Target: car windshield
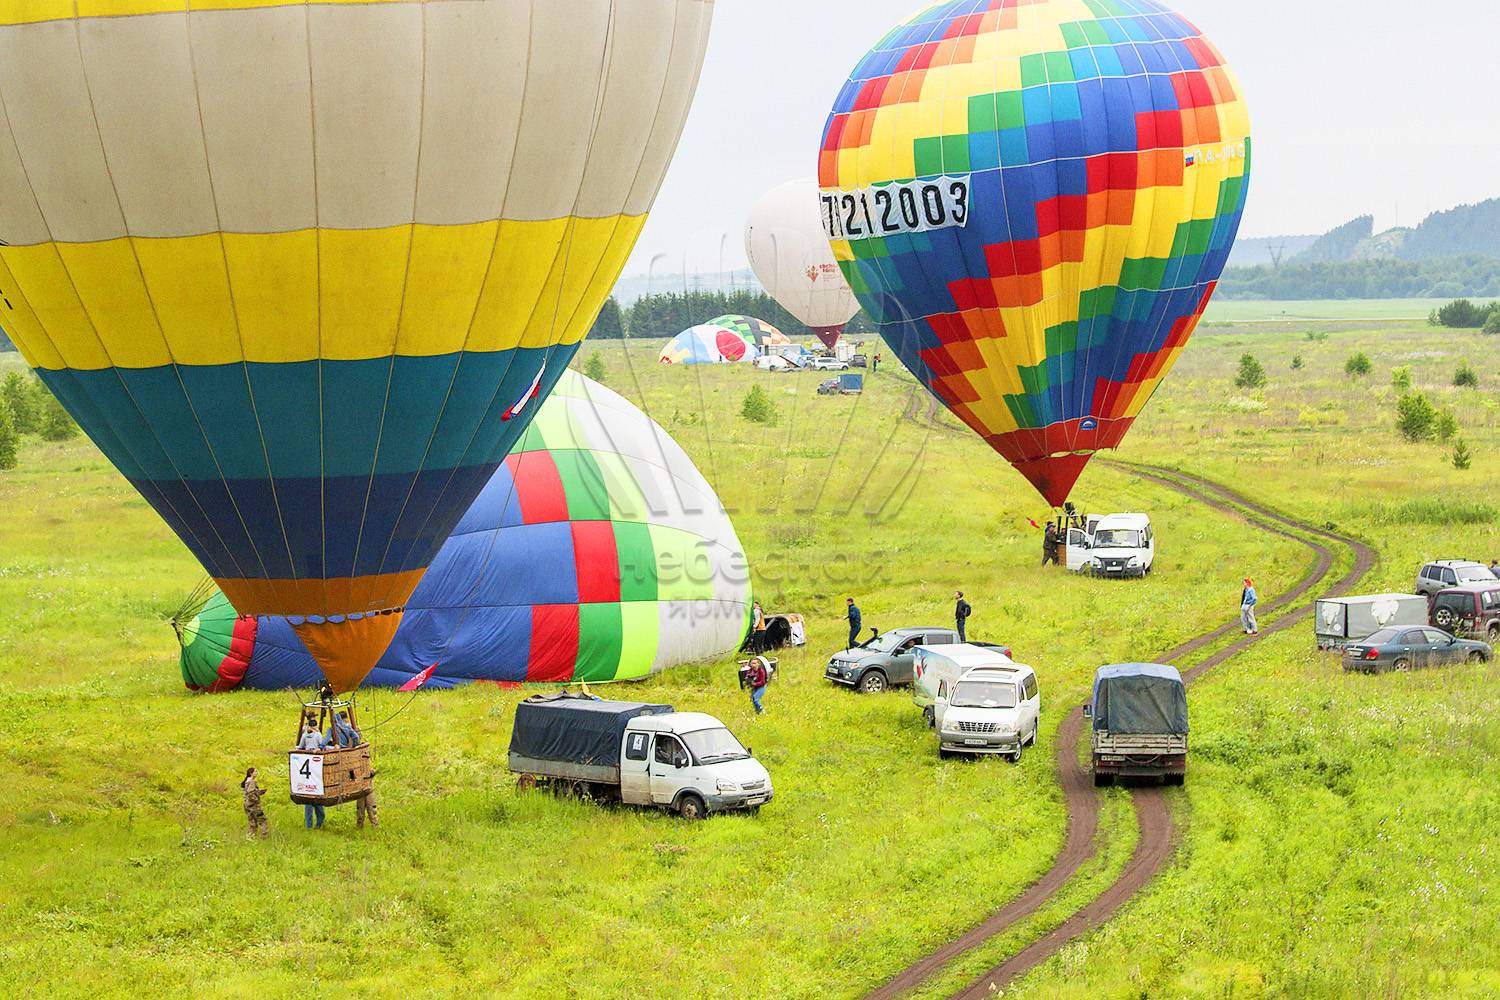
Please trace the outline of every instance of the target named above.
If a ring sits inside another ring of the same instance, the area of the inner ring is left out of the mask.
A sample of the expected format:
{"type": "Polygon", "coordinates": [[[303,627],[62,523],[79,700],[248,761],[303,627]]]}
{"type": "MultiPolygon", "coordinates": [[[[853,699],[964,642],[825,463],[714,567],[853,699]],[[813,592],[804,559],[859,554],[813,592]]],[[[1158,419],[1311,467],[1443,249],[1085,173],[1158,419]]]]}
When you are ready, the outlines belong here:
{"type": "Polygon", "coordinates": [[[896,633],[885,633],[870,641],[865,648],[880,652],[889,652],[906,640],[909,636],[896,633]]]}
{"type": "Polygon", "coordinates": [[[708,763],[749,757],[748,753],[733,734],[722,728],[701,730],[683,735],[683,739],[696,760],[702,763],[708,763]]]}
{"type": "Polygon", "coordinates": [[[1496,579],[1487,567],[1479,566],[1461,567],[1456,570],[1458,581],[1463,582],[1481,582],[1496,579]]]}
{"type": "Polygon", "coordinates": [[[1382,629],[1370,635],[1364,640],[1365,644],[1372,645],[1380,645],[1395,642],[1399,634],[1399,629],[1382,629]]]}
{"type": "Polygon", "coordinates": [[[1016,684],[1010,682],[994,681],[962,681],[955,686],[952,707],[1009,708],[1014,708],[1018,704],[1016,684]]]}
{"type": "Polygon", "coordinates": [[[1133,529],[1099,529],[1094,536],[1094,548],[1141,548],[1141,532],[1133,529]]]}

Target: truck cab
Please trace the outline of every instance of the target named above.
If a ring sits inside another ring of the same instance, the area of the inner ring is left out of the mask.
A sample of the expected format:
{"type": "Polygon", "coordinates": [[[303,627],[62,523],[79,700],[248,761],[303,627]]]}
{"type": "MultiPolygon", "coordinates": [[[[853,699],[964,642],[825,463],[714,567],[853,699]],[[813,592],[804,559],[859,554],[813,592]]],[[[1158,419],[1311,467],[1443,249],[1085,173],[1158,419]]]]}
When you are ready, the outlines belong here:
{"type": "Polygon", "coordinates": [[[1077,572],[1088,571],[1097,576],[1118,577],[1145,577],[1153,570],[1155,553],[1154,530],[1148,515],[1141,513],[1116,513],[1091,521],[1092,529],[1070,527],[1067,532],[1066,563],[1068,569],[1077,572]]]}
{"type": "Polygon", "coordinates": [[[754,811],[774,796],[768,772],[717,718],[703,713],[685,712],[638,717],[630,722],[625,733],[621,757],[620,797],[627,804],[656,806],[693,819],[711,812],[742,809],[754,811]]]}
{"type": "Polygon", "coordinates": [[[975,667],[966,671],[952,684],[942,680],[935,698],[934,714],[938,736],[940,757],[946,758],[955,754],[998,754],[1008,756],[1013,763],[1020,763],[1024,747],[1035,744],[1039,725],[1040,703],[1039,687],[1035,673],[1028,665],[1012,663],[975,667]]]}

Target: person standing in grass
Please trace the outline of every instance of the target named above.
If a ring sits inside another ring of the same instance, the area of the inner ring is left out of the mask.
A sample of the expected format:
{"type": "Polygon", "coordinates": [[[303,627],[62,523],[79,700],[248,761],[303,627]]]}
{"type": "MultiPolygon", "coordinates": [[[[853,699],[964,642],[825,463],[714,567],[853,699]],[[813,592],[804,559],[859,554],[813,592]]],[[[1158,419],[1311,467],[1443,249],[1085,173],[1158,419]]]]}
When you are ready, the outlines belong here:
{"type": "Polygon", "coordinates": [[[248,768],[241,784],[244,798],[244,808],[249,826],[247,838],[264,837],[268,836],[269,824],[261,803],[265,791],[258,786],[256,768],[252,767],[248,768]]]}
{"type": "Polygon", "coordinates": [[[1058,563],[1057,548],[1058,537],[1057,530],[1053,522],[1049,521],[1044,530],[1044,551],[1042,565],[1046,566],[1050,563],[1058,563]]]}
{"type": "Polygon", "coordinates": [[[1245,578],[1242,592],[1241,605],[1241,620],[1246,635],[1258,635],[1258,625],[1256,617],[1255,608],[1258,602],[1258,595],[1251,579],[1245,578]]]}
{"type": "Polygon", "coordinates": [[[356,828],[363,828],[367,817],[372,829],[378,825],[376,806],[376,801],[373,790],[373,772],[371,778],[371,789],[363,796],[355,800],[356,804],[356,828]]]}
{"type": "Polygon", "coordinates": [[[860,610],[856,604],[854,598],[850,597],[847,599],[847,612],[846,616],[849,626],[848,648],[854,648],[857,644],[859,634],[861,630],[862,618],[860,610]]]}
{"type": "Polygon", "coordinates": [[[957,591],[955,595],[956,602],[955,611],[956,630],[961,643],[967,642],[966,635],[966,622],[972,611],[972,607],[965,599],[962,591],[957,591]]]}
{"type": "MultiPolygon", "coordinates": [[[[329,748],[330,743],[319,730],[316,724],[305,719],[304,729],[297,746],[297,750],[315,752],[329,748]]],[[[324,806],[307,804],[304,808],[305,824],[308,829],[321,828],[324,824],[326,816],[324,806]]]]}
{"type": "Polygon", "coordinates": [[[763,694],[769,680],[769,673],[767,669],[767,663],[764,657],[756,656],[751,659],[746,676],[746,682],[750,688],[752,704],[757,715],[763,714],[765,710],[762,702],[763,694]]]}
{"type": "Polygon", "coordinates": [[[767,647],[766,622],[761,603],[756,599],[753,603],[752,612],[751,649],[752,653],[762,653],[767,647]]]}

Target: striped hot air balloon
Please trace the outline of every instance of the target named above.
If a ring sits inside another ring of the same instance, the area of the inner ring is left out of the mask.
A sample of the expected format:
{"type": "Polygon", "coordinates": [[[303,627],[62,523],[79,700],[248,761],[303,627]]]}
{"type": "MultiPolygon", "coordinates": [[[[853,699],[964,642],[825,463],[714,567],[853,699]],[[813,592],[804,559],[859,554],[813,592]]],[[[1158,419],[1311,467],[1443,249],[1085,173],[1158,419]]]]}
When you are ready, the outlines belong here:
{"type": "Polygon", "coordinates": [[[1053,505],[1062,504],[1094,452],[1116,447],[1188,342],[1225,264],[1245,205],[1251,146],[1244,95],[1221,55],[1191,23],[1152,0],[950,0],[926,4],[863,57],[838,97],[825,132],[819,165],[825,230],[851,286],[902,362],[966,424],[1017,467],[1053,505]]]}
{"type": "Polygon", "coordinates": [[[637,238],[680,134],[704,54],[713,0],[329,0],[268,3],[263,0],[95,0],[89,3],[5,3],[0,20],[0,324],[89,435],[188,545],[241,613],[288,616],[336,691],[354,690],[388,645],[424,569],[525,428],[598,312],[637,238]]]}

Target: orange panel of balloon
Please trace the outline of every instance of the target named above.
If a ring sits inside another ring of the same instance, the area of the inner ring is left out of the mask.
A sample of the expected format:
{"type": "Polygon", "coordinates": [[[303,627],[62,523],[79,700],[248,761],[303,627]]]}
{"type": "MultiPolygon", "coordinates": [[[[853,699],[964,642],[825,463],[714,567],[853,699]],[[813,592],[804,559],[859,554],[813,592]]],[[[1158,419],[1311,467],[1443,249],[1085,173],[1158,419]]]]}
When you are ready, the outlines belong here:
{"type": "Polygon", "coordinates": [[[1191,23],[1152,0],[962,0],[930,4],[886,35],[853,71],[828,119],[820,160],[822,225],[849,283],[897,356],[955,414],[1025,475],[1054,507],[1064,502],[1093,453],[1118,445],[1188,341],[1225,265],[1244,209],[1251,151],[1248,116],[1240,87],[1219,53],[1191,23]]]}
{"type": "Polygon", "coordinates": [[[423,571],[531,419],[592,323],[634,245],[675,148],[701,70],[713,0],[482,0],[418,3],[111,0],[100,4],[21,4],[0,29],[0,324],[91,438],[179,535],[241,613],[289,616],[336,690],[354,690],[384,650],[423,571]]]}

